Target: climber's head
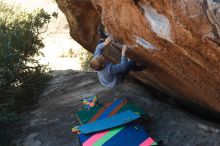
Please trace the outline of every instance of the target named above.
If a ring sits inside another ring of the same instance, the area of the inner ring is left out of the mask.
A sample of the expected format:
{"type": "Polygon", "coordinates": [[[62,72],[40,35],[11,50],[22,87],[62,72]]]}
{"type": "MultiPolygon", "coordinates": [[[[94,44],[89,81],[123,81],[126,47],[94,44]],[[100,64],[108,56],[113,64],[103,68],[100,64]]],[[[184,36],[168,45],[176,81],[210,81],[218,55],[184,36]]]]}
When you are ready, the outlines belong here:
{"type": "Polygon", "coordinates": [[[105,64],[105,60],[104,56],[100,55],[94,58],[90,61],[90,67],[96,71],[100,71],[104,68],[105,64]]]}

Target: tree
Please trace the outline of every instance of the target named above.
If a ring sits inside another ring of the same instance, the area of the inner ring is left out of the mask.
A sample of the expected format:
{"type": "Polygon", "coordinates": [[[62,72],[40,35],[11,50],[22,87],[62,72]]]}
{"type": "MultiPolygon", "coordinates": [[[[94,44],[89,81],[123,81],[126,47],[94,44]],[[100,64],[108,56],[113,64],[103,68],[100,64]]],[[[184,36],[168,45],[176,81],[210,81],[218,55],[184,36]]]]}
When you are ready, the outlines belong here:
{"type": "Polygon", "coordinates": [[[46,73],[47,67],[39,64],[38,60],[35,59],[36,56],[43,55],[39,50],[44,47],[40,34],[45,32],[50,21],[51,16],[42,9],[31,13],[22,10],[18,7],[14,6],[10,6],[0,1],[0,130],[0,145],[9,145],[5,139],[6,127],[14,121],[16,113],[20,112],[30,105],[32,105],[36,99],[37,95],[41,92],[44,84],[47,79],[46,73]]]}

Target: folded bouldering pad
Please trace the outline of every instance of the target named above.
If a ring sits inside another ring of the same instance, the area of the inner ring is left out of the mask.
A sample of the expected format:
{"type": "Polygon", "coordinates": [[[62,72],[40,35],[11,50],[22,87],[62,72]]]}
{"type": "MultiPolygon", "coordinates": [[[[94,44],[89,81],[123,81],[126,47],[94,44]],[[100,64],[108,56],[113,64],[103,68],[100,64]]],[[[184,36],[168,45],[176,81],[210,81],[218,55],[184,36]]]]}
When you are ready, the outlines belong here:
{"type": "Polygon", "coordinates": [[[84,146],[150,146],[157,145],[157,144],[145,131],[141,125],[137,124],[126,124],[126,125],[108,130],[92,134],[78,134],[79,140],[81,145],[84,146]]]}
{"type": "Polygon", "coordinates": [[[130,110],[134,112],[139,114],[140,115],[145,115],[145,112],[141,109],[135,105],[128,102],[124,99],[119,98],[119,99],[116,100],[112,102],[104,104],[104,106],[102,105],[98,105],[89,109],[89,110],[84,109],[76,113],[76,116],[80,124],[84,124],[99,120],[103,119],[104,118],[112,116],[118,113],[120,113],[127,110],[130,110]]]}
{"type": "Polygon", "coordinates": [[[96,122],[89,123],[78,127],[77,129],[81,132],[85,134],[97,132],[113,128],[123,125],[127,124],[128,123],[138,119],[139,117],[140,119],[140,115],[137,114],[129,110],[122,112],[117,114],[110,117],[95,121],[96,122]]]}
{"type": "MultiPolygon", "coordinates": [[[[133,123],[125,124],[121,126],[102,131],[93,133],[86,134],[80,133],[78,135],[79,141],[82,146],[150,146],[157,145],[157,143],[150,137],[148,135],[145,131],[141,125],[133,123]]],[[[84,109],[76,113],[76,115],[81,125],[84,124],[90,123],[108,118],[112,116],[123,112],[129,110],[141,116],[145,116],[146,114],[144,111],[135,105],[131,103],[124,99],[120,98],[112,102],[107,103],[103,105],[97,105],[93,107],[88,110],[84,109]]]]}

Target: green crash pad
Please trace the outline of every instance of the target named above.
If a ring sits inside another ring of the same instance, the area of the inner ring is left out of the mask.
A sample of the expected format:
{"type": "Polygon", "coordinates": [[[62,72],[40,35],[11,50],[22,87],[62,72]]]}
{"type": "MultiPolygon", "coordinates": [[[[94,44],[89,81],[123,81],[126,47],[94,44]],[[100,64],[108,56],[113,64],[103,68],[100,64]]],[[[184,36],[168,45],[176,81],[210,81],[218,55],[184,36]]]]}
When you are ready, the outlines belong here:
{"type": "MultiPolygon", "coordinates": [[[[84,109],[76,113],[77,118],[80,123],[81,124],[85,124],[89,122],[98,112],[100,112],[101,109],[103,109],[103,107],[102,105],[98,105],[94,107],[93,107],[88,110],[84,109]]],[[[127,102],[126,102],[115,114],[123,112],[127,110],[130,110],[143,116],[143,115],[147,115],[146,114],[142,109],[131,103],[127,102]]],[[[111,104],[109,105],[104,107],[106,109],[110,106],[111,106],[111,104]]],[[[114,104],[113,102],[112,104],[114,104]]]]}
{"type": "Polygon", "coordinates": [[[102,105],[98,105],[96,106],[89,109],[90,110],[84,109],[76,113],[77,118],[80,124],[84,124],[88,123],[93,116],[103,107],[102,105]]]}

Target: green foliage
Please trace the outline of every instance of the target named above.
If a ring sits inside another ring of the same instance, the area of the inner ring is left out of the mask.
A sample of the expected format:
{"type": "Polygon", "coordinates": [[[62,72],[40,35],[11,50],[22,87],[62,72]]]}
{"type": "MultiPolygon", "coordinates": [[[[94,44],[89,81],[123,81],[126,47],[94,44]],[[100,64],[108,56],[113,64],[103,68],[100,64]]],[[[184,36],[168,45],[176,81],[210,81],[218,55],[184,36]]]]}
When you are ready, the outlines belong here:
{"type": "Polygon", "coordinates": [[[44,47],[40,34],[46,31],[51,18],[51,16],[41,9],[35,12],[31,13],[26,12],[15,6],[13,7],[7,5],[0,0],[0,130],[0,145],[8,145],[5,135],[8,126],[11,126],[16,120],[17,113],[22,111],[29,107],[38,99],[36,98],[42,90],[44,84],[48,78],[46,75],[47,67],[39,64],[35,57],[40,55],[44,55],[39,50],[44,47]]]}
{"type": "Polygon", "coordinates": [[[80,54],[81,67],[83,71],[91,71],[91,69],[89,65],[91,60],[93,56],[93,54],[88,51],[84,49],[80,49],[82,50],[80,54]]]}

